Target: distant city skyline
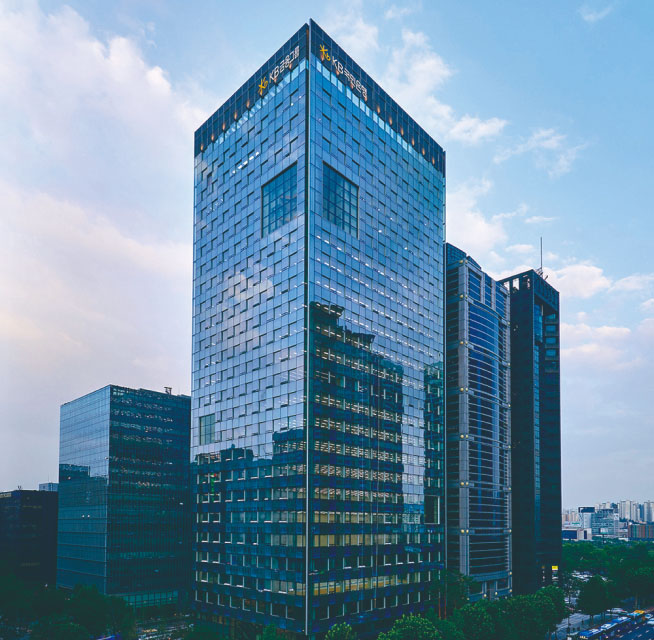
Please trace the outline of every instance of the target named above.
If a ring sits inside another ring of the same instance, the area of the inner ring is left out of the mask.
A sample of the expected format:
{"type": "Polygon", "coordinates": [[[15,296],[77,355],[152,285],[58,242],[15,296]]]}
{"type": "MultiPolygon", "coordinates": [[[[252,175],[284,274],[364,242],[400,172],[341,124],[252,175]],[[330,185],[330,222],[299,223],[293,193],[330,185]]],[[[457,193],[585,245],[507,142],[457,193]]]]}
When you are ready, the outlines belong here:
{"type": "Polygon", "coordinates": [[[543,6],[502,5],[369,2],[287,3],[283,12],[263,3],[252,8],[257,20],[242,20],[242,6],[195,3],[182,12],[172,3],[107,5],[101,2],[44,0],[39,3],[5,2],[0,9],[0,105],[2,109],[0,161],[0,291],[1,460],[0,490],[57,480],[58,405],[108,383],[190,393],[192,192],[192,132],[301,24],[312,16],[447,150],[447,239],[474,257],[496,279],[539,265],[538,239],[543,235],[545,275],[561,293],[563,504],[584,504],[628,494],[641,501],[654,494],[654,416],[649,406],[654,363],[654,266],[651,259],[653,172],[649,149],[654,141],[649,110],[654,98],[651,76],[653,4],[649,3],[559,1],[543,6]]]}

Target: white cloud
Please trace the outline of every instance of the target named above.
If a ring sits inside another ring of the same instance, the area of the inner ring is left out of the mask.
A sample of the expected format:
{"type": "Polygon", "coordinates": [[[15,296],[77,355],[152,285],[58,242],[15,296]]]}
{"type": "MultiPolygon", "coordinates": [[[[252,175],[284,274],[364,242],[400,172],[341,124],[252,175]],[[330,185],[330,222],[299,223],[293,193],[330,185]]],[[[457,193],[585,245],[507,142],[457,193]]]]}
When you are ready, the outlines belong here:
{"type": "Polygon", "coordinates": [[[387,20],[395,20],[403,18],[420,10],[422,5],[421,1],[413,4],[404,4],[402,7],[395,4],[389,6],[384,13],[384,18],[387,20]]]}
{"type": "Polygon", "coordinates": [[[486,217],[480,210],[478,201],[489,192],[493,183],[485,179],[480,181],[470,181],[448,191],[447,196],[447,240],[479,260],[496,246],[506,241],[507,235],[500,220],[486,217]]]}
{"type": "Polygon", "coordinates": [[[436,93],[455,71],[433,49],[429,38],[424,32],[403,28],[401,34],[401,41],[399,45],[382,48],[379,43],[379,31],[376,25],[367,22],[363,19],[361,2],[355,2],[345,11],[340,12],[328,20],[328,29],[339,43],[359,62],[371,69],[379,69],[381,85],[429,132],[438,140],[453,140],[472,145],[497,137],[508,123],[497,116],[486,119],[471,114],[457,115],[452,107],[436,97],[436,93]],[[378,52],[383,49],[387,54],[387,64],[380,70],[377,64],[378,52]]]}
{"type": "Polygon", "coordinates": [[[556,217],[536,216],[532,216],[525,219],[525,224],[543,224],[551,222],[557,219],[556,217]]]}
{"type": "Polygon", "coordinates": [[[0,139],[0,298],[0,383],[3,390],[0,447],[9,462],[0,470],[0,486],[23,480],[36,469],[56,472],[58,404],[108,383],[162,388],[166,384],[188,393],[190,372],[192,161],[193,131],[204,115],[161,67],[148,63],[132,39],[111,35],[96,38],[86,20],[68,7],[47,14],[36,3],[0,5],[0,139]],[[22,464],[25,443],[34,443],[29,471],[22,464]],[[28,389],[39,389],[27,400],[28,389]]]}
{"type": "Polygon", "coordinates": [[[469,144],[476,144],[499,135],[507,123],[502,119],[496,117],[485,120],[467,114],[461,117],[456,116],[452,107],[439,100],[435,94],[442,84],[454,73],[452,68],[433,50],[429,39],[425,33],[402,29],[402,45],[391,50],[389,63],[383,78],[383,83],[402,106],[438,139],[443,137],[469,144]]]}
{"type": "Polygon", "coordinates": [[[654,298],[651,298],[641,303],[640,308],[641,306],[641,309],[647,312],[652,311],[654,311],[654,298]]]}
{"type": "Polygon", "coordinates": [[[584,322],[573,324],[562,322],[560,327],[562,348],[561,355],[565,365],[583,369],[590,366],[610,367],[615,370],[622,370],[643,364],[639,354],[633,353],[633,346],[630,341],[633,336],[632,330],[627,327],[615,326],[592,326],[584,322]]]}
{"type": "Polygon", "coordinates": [[[576,343],[585,342],[589,340],[608,340],[617,341],[626,339],[633,333],[628,327],[612,326],[606,326],[593,327],[585,322],[581,322],[577,324],[572,324],[561,322],[561,335],[563,341],[576,343]]]}
{"type": "Polygon", "coordinates": [[[614,9],[614,5],[610,4],[601,9],[594,9],[585,3],[578,11],[583,20],[591,24],[599,21],[607,17],[614,9]]]}
{"type": "Polygon", "coordinates": [[[654,274],[634,274],[617,280],[610,289],[614,292],[626,292],[641,291],[654,284],[654,274]]]}
{"type": "Polygon", "coordinates": [[[579,263],[567,265],[557,270],[545,267],[545,273],[548,277],[549,282],[565,297],[574,297],[584,299],[589,298],[601,291],[609,289],[611,285],[611,280],[606,276],[601,268],[590,264],[579,263]]]}
{"type": "Polygon", "coordinates": [[[558,177],[571,171],[572,166],[580,151],[584,149],[586,145],[582,144],[571,146],[567,144],[567,136],[552,128],[540,128],[533,132],[530,137],[511,147],[505,148],[497,152],[493,161],[498,164],[506,161],[512,157],[530,153],[534,154],[537,164],[546,169],[550,177],[558,177]]]}
{"type": "MultiPolygon", "coordinates": [[[[36,4],[27,3],[19,11],[0,6],[0,110],[3,114],[0,124],[0,164],[6,167],[4,178],[26,186],[37,183],[57,191],[60,196],[72,191],[87,202],[102,201],[118,215],[124,205],[149,207],[152,201],[160,202],[161,231],[178,223],[181,197],[188,179],[188,156],[191,151],[194,130],[202,121],[205,113],[189,102],[186,93],[173,87],[166,73],[161,67],[147,63],[137,45],[130,39],[113,35],[100,40],[92,34],[89,24],[69,6],[49,14],[41,11],[36,4]],[[109,174],[114,180],[102,179],[109,174]]],[[[122,218],[124,223],[136,227],[143,217],[122,218]]]]}
{"type": "Polygon", "coordinates": [[[485,120],[467,115],[456,121],[450,130],[449,134],[452,139],[471,144],[476,144],[486,139],[493,138],[499,135],[503,130],[508,121],[495,117],[485,120]]]}
{"type": "MultiPolygon", "coordinates": [[[[563,296],[573,298],[587,299],[603,291],[610,293],[631,293],[643,291],[654,284],[654,274],[635,274],[614,280],[605,274],[603,269],[590,263],[581,262],[568,264],[558,269],[545,267],[545,272],[551,284],[560,291],[563,296]]],[[[650,303],[653,308],[654,303],[648,300],[641,305],[644,310],[648,310],[650,303]]],[[[546,254],[548,260],[558,259],[558,255],[546,254]]]]}
{"type": "Polygon", "coordinates": [[[586,144],[580,144],[578,145],[562,149],[561,149],[559,154],[557,155],[553,164],[549,164],[548,162],[543,162],[543,164],[547,164],[547,170],[550,177],[558,177],[568,173],[572,170],[572,165],[581,151],[586,148],[586,144]]]}
{"type": "Polygon", "coordinates": [[[361,0],[351,0],[351,2],[344,3],[341,10],[329,12],[328,17],[325,21],[324,27],[335,39],[342,48],[360,64],[371,69],[377,53],[380,49],[379,40],[379,28],[375,25],[364,20],[361,0]]]}
{"type": "Polygon", "coordinates": [[[516,217],[524,216],[529,209],[529,206],[525,203],[520,203],[515,210],[503,213],[495,214],[493,217],[494,220],[510,219],[516,217]]]}
{"type": "Polygon", "coordinates": [[[651,349],[654,337],[654,317],[650,317],[643,320],[639,325],[637,329],[639,336],[641,336],[647,340],[647,345],[648,343],[651,349]]]}
{"type": "Polygon", "coordinates": [[[535,249],[534,245],[528,244],[517,244],[513,245],[507,246],[505,250],[511,253],[523,254],[526,255],[534,253],[535,249]]]}

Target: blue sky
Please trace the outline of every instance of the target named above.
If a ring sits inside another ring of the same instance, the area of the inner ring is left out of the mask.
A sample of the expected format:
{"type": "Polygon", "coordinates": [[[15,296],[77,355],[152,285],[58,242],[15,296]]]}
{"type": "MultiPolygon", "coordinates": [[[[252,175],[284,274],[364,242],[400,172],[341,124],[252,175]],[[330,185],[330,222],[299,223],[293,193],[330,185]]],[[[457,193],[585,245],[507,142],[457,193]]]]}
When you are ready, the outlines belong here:
{"type": "Polygon", "coordinates": [[[621,498],[654,499],[654,421],[651,405],[654,371],[653,134],[654,78],[654,4],[645,0],[523,2],[391,2],[386,0],[269,3],[129,1],[0,2],[0,345],[1,351],[0,490],[57,478],[59,404],[108,383],[189,391],[193,130],[302,24],[313,16],[447,151],[447,238],[474,256],[489,271],[498,277],[538,264],[538,237],[544,237],[546,273],[562,294],[564,506],[621,498]]]}

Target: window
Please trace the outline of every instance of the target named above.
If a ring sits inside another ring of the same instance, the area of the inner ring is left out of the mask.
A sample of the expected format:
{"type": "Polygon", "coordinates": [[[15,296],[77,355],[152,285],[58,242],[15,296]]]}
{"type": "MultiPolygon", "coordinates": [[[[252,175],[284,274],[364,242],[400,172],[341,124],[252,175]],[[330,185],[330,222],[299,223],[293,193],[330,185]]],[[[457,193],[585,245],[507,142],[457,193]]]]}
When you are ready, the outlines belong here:
{"type": "Polygon", "coordinates": [[[202,445],[212,443],[214,440],[215,414],[212,414],[200,417],[199,440],[199,445],[202,445]]]}
{"type": "Polygon", "coordinates": [[[358,235],[358,186],[353,183],[337,172],[328,165],[324,163],[323,182],[323,216],[336,225],[354,235],[358,235]]]}
{"type": "Polygon", "coordinates": [[[291,220],[295,217],[297,210],[297,165],[293,164],[262,187],[262,236],[265,236],[291,220]]]}

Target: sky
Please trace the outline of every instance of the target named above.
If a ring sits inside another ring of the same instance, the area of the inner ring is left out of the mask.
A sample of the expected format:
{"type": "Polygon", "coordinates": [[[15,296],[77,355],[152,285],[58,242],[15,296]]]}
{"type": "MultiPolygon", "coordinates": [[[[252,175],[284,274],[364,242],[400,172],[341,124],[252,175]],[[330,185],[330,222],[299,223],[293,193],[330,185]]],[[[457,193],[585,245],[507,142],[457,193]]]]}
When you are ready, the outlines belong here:
{"type": "Polygon", "coordinates": [[[0,491],[57,479],[59,405],[109,383],[190,393],[193,172],[193,131],[311,16],[447,150],[447,237],[497,278],[539,265],[539,239],[543,237],[545,274],[561,294],[563,505],[568,507],[618,499],[654,500],[654,215],[654,126],[654,3],[647,0],[553,0],[546,3],[359,0],[320,2],[247,2],[136,0],[0,1],[0,491]]]}

